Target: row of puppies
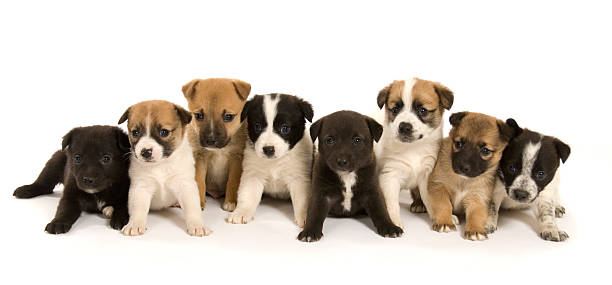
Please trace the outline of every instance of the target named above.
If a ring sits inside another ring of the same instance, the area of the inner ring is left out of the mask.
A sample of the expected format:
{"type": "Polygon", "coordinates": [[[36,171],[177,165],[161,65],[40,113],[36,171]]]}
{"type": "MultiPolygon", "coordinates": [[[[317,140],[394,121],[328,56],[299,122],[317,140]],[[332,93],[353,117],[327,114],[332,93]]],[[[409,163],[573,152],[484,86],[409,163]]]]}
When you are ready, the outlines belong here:
{"type": "MultiPolygon", "coordinates": [[[[402,234],[397,196],[401,187],[412,189],[414,201],[411,210],[422,211],[427,208],[434,219],[434,229],[446,231],[454,228],[454,222],[444,210],[447,203],[458,204],[454,209],[460,211],[465,204],[481,205],[472,197],[480,194],[467,194],[461,189],[436,187],[438,182],[431,183],[432,196],[424,184],[432,170],[442,134],[442,112],[452,106],[453,93],[441,84],[417,79],[409,81],[396,81],[381,91],[378,97],[379,108],[385,106],[385,131],[376,121],[356,113],[343,111],[325,117],[311,125],[310,134],[313,140],[319,137],[319,153],[314,163],[313,186],[309,210],[306,214],[312,152],[312,142],[305,136],[305,119],[311,121],[313,114],[310,104],[293,96],[277,95],[257,96],[246,104],[241,112],[241,121],[248,120],[248,142],[244,152],[245,159],[238,200],[238,208],[228,216],[228,222],[243,223],[250,221],[263,192],[279,197],[292,197],[297,225],[306,227],[298,238],[307,241],[318,240],[322,235],[321,229],[324,218],[329,213],[340,216],[353,215],[365,210],[371,217],[380,235],[395,237],[402,234]],[[371,148],[378,139],[377,152],[380,170],[376,169],[376,160],[371,148]],[[439,199],[444,191],[456,201],[439,199]],[[383,191],[383,195],[378,191],[377,170],[383,191]]],[[[147,210],[167,207],[178,203],[185,211],[188,232],[193,235],[205,235],[210,232],[202,223],[194,197],[195,187],[203,188],[201,181],[194,185],[192,175],[198,168],[197,156],[206,157],[212,146],[222,150],[234,136],[214,130],[215,122],[209,108],[192,102],[201,86],[205,87],[200,99],[220,87],[211,88],[200,81],[193,81],[182,88],[198,123],[190,123],[192,115],[173,104],[159,101],[145,102],[130,107],[119,122],[127,120],[134,155],[130,175],[133,184],[130,193],[130,223],[122,229],[125,234],[142,234],[145,230],[147,210]],[[190,166],[187,158],[192,151],[196,155],[195,168],[190,166]],[[185,143],[185,133],[190,133],[191,144],[185,143]],[[173,124],[170,118],[178,116],[179,124],[173,124]],[[161,157],[166,157],[166,163],[158,163],[161,157]],[[212,118],[204,121],[206,112],[212,118]],[[194,145],[203,149],[188,149],[194,145]],[[191,126],[191,132],[184,131],[191,126]]],[[[454,122],[473,115],[477,118],[466,127],[480,130],[482,134],[473,134],[472,139],[493,148],[488,154],[495,153],[500,157],[504,145],[513,135],[503,123],[486,115],[459,113],[451,116],[451,137],[456,126],[454,122]],[[487,128],[478,120],[493,123],[494,128],[487,128]],[[489,141],[477,140],[487,136],[489,141]]],[[[481,239],[487,235],[473,220],[482,213],[465,206],[467,212],[466,238],[481,239]]],[[[471,160],[464,157],[455,159],[453,154],[452,164],[454,172],[460,174],[460,179],[480,176],[477,170],[471,172],[471,160]]],[[[452,175],[446,177],[445,159],[438,159],[432,179],[438,171],[442,173],[443,181],[452,180],[452,175]]],[[[219,113],[225,123],[230,123],[236,113],[228,108],[219,113]]],[[[231,208],[231,197],[228,193],[223,208],[231,208]]],[[[232,82],[238,98],[242,99],[239,88],[232,82]]],[[[495,158],[487,169],[495,169],[495,158]]],[[[563,233],[556,236],[559,240],[568,235],[563,233]]],[[[485,192],[490,188],[485,185],[480,188],[485,192]]],[[[201,160],[210,163],[210,157],[201,160]]],[[[487,200],[486,192],[481,198],[487,200]]]]}

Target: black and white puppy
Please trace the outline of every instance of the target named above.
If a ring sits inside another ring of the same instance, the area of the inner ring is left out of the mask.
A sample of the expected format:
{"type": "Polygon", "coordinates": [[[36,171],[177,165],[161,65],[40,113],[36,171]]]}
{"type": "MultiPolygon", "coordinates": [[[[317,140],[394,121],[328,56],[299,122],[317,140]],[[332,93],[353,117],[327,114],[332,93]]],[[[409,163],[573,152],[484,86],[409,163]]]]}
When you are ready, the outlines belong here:
{"type": "Polygon", "coordinates": [[[45,231],[52,234],[67,233],[83,211],[95,213],[103,213],[110,221],[111,228],[119,230],[128,222],[127,198],[130,182],[128,174],[130,145],[128,137],[120,128],[109,126],[91,126],[74,128],[63,137],[62,150],[55,152],[33,184],[21,186],[15,190],[13,195],[18,198],[30,198],[41,195],[52,193],[55,186],[61,182],[64,186],[63,195],[59,202],[55,217],[46,227],[45,231]]]}
{"type": "Polygon", "coordinates": [[[504,152],[499,165],[498,176],[494,192],[493,202],[487,223],[486,230],[490,233],[497,229],[497,224],[499,208],[510,209],[516,209],[531,208],[537,217],[540,228],[539,234],[543,239],[551,241],[565,241],[569,236],[565,231],[559,230],[555,221],[555,217],[562,217],[565,212],[565,208],[559,204],[559,171],[560,161],[565,163],[570,153],[570,147],[559,139],[521,128],[513,119],[508,119],[506,123],[515,129],[518,135],[510,142],[504,152]]]}
{"type": "Polygon", "coordinates": [[[264,193],[277,198],[286,199],[290,198],[293,204],[295,221],[299,227],[303,227],[306,219],[307,204],[311,185],[311,173],[313,144],[305,130],[305,120],[312,121],[313,111],[311,104],[295,96],[283,94],[270,94],[266,95],[257,95],[245,104],[241,114],[241,121],[248,120],[248,140],[244,150],[243,169],[238,192],[237,208],[227,216],[227,221],[234,224],[247,223],[253,219],[253,215],[264,193]]]}
{"type": "Polygon", "coordinates": [[[298,236],[299,240],[308,242],[317,241],[322,237],[322,228],[324,221],[328,214],[335,216],[346,217],[365,212],[369,215],[379,234],[386,237],[398,237],[404,232],[401,228],[393,224],[386,209],[384,199],[380,190],[376,173],[376,160],[373,148],[373,142],[379,140],[383,130],[381,125],[371,118],[352,111],[338,111],[322,118],[311,125],[310,134],[313,141],[318,138],[318,152],[315,158],[313,173],[313,187],[309,204],[306,222],[304,229],[298,236]]]}

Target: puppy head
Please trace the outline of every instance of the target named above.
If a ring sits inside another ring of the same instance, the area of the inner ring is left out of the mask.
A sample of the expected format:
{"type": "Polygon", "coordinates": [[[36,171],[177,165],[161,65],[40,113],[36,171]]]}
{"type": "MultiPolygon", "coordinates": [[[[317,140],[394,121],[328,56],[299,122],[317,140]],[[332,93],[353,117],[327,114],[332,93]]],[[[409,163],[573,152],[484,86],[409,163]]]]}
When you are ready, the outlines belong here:
{"type": "Polygon", "coordinates": [[[511,138],[515,136],[515,130],[502,121],[493,117],[483,114],[467,112],[460,112],[451,115],[450,122],[453,127],[449,134],[452,141],[451,159],[454,172],[459,175],[466,176],[471,178],[476,177],[489,170],[496,169],[501,158],[504,149],[511,138]]]}
{"type": "Polygon", "coordinates": [[[239,118],[251,88],[250,84],[240,80],[232,79],[211,78],[205,80],[195,79],[184,85],[182,88],[183,93],[188,102],[188,108],[194,115],[195,119],[193,124],[197,131],[199,136],[200,146],[208,148],[223,148],[228,144],[231,138],[241,126],[239,118]]]}
{"type": "Polygon", "coordinates": [[[191,114],[180,106],[163,100],[154,100],[141,102],[130,107],[126,110],[118,122],[120,124],[128,120],[128,131],[134,157],[139,161],[147,163],[156,163],[170,156],[179,145],[183,142],[186,126],[192,119],[191,114]]]}
{"type": "Polygon", "coordinates": [[[381,125],[371,118],[352,111],[339,111],[323,117],[310,126],[310,134],[313,141],[318,140],[319,159],[323,159],[329,168],[335,171],[347,171],[351,172],[364,167],[374,162],[373,146],[373,142],[379,140],[382,134],[383,129],[381,125]]]}
{"type": "Polygon", "coordinates": [[[282,157],[298,143],[302,139],[304,132],[306,120],[312,122],[313,112],[311,104],[295,96],[283,94],[270,94],[266,95],[257,95],[246,103],[241,113],[240,121],[248,120],[248,135],[256,153],[260,158],[274,159],[282,157]]]}
{"type": "Polygon", "coordinates": [[[514,139],[512,139],[504,151],[499,167],[499,173],[505,185],[506,191],[510,198],[518,202],[529,203],[536,199],[538,195],[553,179],[561,162],[565,163],[570,153],[570,147],[566,144],[558,139],[525,129],[520,128],[516,122],[512,119],[508,119],[506,123],[514,128],[518,134],[514,139]]]}
{"type": "Polygon", "coordinates": [[[127,175],[129,164],[129,154],[130,148],[128,136],[119,128],[108,126],[92,126],[90,127],[82,127],[73,129],[63,137],[62,148],[67,156],[67,163],[71,174],[76,181],[78,188],[88,193],[92,194],[97,193],[113,185],[117,180],[122,179],[127,175]]]}
{"type": "Polygon", "coordinates": [[[414,78],[410,80],[395,81],[380,91],[377,100],[378,106],[381,108],[385,107],[385,126],[391,131],[392,137],[398,141],[408,143],[427,137],[440,128],[442,124],[442,118],[444,110],[450,109],[453,103],[454,97],[453,92],[439,83],[414,78]]]}

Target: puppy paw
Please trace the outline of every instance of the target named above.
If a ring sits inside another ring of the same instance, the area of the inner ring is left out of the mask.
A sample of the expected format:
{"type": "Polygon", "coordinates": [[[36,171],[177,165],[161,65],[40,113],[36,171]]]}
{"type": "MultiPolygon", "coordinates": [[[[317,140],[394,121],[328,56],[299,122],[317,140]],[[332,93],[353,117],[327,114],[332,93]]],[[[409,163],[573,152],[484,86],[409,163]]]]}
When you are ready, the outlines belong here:
{"type": "Polygon", "coordinates": [[[465,239],[466,239],[474,241],[482,241],[488,239],[487,233],[483,232],[469,231],[465,231],[463,235],[465,239]]]}
{"type": "Polygon", "coordinates": [[[16,189],[13,194],[16,198],[18,198],[22,199],[35,197],[44,194],[48,194],[52,192],[45,188],[47,187],[43,187],[33,184],[29,185],[24,185],[16,189]]]}
{"type": "Polygon", "coordinates": [[[303,242],[315,242],[321,239],[323,235],[324,234],[320,231],[318,232],[312,231],[304,230],[298,235],[297,239],[303,242]]]}
{"type": "Polygon", "coordinates": [[[212,233],[212,230],[200,223],[188,223],[187,226],[187,233],[192,236],[203,237],[208,235],[212,233]]]}
{"type": "Polygon", "coordinates": [[[72,225],[72,224],[55,220],[50,222],[50,223],[46,225],[45,230],[47,233],[54,234],[61,234],[65,233],[69,231],[72,225]]]}
{"type": "Polygon", "coordinates": [[[231,212],[235,210],[236,208],[236,202],[231,202],[225,201],[223,205],[222,204],[222,209],[226,211],[231,212]]]}
{"type": "Polygon", "coordinates": [[[555,214],[556,218],[562,218],[565,214],[566,211],[564,207],[562,206],[557,206],[555,209],[555,214]]]}
{"type": "MultiPolygon", "coordinates": [[[[180,210],[181,206],[179,202],[174,203],[176,204],[169,206],[173,208],[179,208],[180,210]]],[[[201,208],[203,209],[204,208],[201,204],[201,208]]]]}
{"type": "MultiPolygon", "coordinates": [[[[206,201],[205,200],[200,202],[201,210],[204,210],[206,205],[206,201]]],[[[179,207],[180,209],[180,204],[179,207]]]]}
{"type": "Polygon", "coordinates": [[[490,234],[494,233],[497,229],[497,226],[495,224],[489,223],[486,225],[485,226],[485,232],[486,234],[490,234]]]}
{"type": "Polygon", "coordinates": [[[296,215],[294,221],[297,226],[301,228],[304,228],[306,220],[306,215],[296,215]]]}
{"type": "Polygon", "coordinates": [[[102,214],[103,214],[105,218],[110,219],[112,217],[114,210],[113,206],[107,206],[102,209],[102,214]]]}
{"type": "Polygon", "coordinates": [[[144,233],[147,229],[146,228],[146,222],[142,221],[131,221],[131,220],[123,227],[122,231],[121,229],[122,234],[129,236],[136,236],[144,234],[144,233]]]}
{"type": "Polygon", "coordinates": [[[410,210],[413,213],[426,213],[426,209],[422,201],[415,201],[411,203],[410,210]]]}
{"type": "Polygon", "coordinates": [[[235,211],[230,213],[229,213],[226,220],[228,223],[235,224],[245,224],[253,220],[254,219],[253,215],[245,213],[242,211],[235,211]]]}
{"type": "Polygon", "coordinates": [[[129,219],[129,215],[125,214],[123,215],[116,213],[111,217],[110,221],[110,225],[113,229],[118,230],[120,230],[128,223],[129,219]]]}
{"type": "Polygon", "coordinates": [[[447,233],[452,231],[456,231],[456,227],[455,224],[433,224],[432,226],[432,230],[442,233],[447,233]]]}
{"type": "Polygon", "coordinates": [[[395,238],[400,237],[403,233],[403,232],[402,228],[392,224],[390,225],[384,226],[377,229],[379,235],[380,235],[387,238],[395,238]]]}
{"type": "Polygon", "coordinates": [[[541,232],[540,233],[540,237],[545,240],[550,241],[556,241],[554,242],[564,241],[569,238],[569,235],[564,231],[559,230],[555,229],[548,229],[541,232]]]}

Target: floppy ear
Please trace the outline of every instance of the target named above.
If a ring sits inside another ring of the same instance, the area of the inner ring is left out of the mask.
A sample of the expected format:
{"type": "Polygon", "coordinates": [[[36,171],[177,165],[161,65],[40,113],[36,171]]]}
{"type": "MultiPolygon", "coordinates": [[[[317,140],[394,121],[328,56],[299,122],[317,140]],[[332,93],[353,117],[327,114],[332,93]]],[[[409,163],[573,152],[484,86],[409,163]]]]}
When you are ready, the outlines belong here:
{"type": "Polygon", "coordinates": [[[500,120],[497,120],[497,125],[501,136],[504,141],[508,142],[513,138],[516,136],[516,130],[504,122],[500,120]]]}
{"type": "Polygon", "coordinates": [[[454,95],[452,91],[446,87],[439,83],[435,82],[434,83],[434,89],[438,96],[440,100],[440,106],[449,111],[453,104],[454,99],[454,95]]]}
{"type": "Polygon", "coordinates": [[[175,104],[174,105],[175,109],[183,125],[186,125],[190,123],[192,119],[192,114],[183,108],[175,104]]]}
{"type": "Polygon", "coordinates": [[[116,136],[117,144],[117,145],[119,149],[125,152],[129,152],[131,147],[128,135],[122,130],[118,128],[114,129],[114,131],[116,136]]]}
{"type": "Polygon", "coordinates": [[[554,138],[553,142],[559,156],[562,162],[565,163],[568,158],[570,154],[571,150],[569,146],[560,140],[556,138],[554,138]]]}
{"type": "Polygon", "coordinates": [[[248,116],[250,106],[252,103],[253,99],[247,101],[243,107],[242,111],[241,112],[240,118],[240,122],[243,122],[248,116]]]}
{"type": "Polygon", "coordinates": [[[383,131],[383,127],[377,122],[373,119],[367,116],[364,116],[369,128],[371,135],[374,140],[374,141],[378,142],[381,136],[383,131]]]}
{"type": "Polygon", "coordinates": [[[467,112],[458,112],[453,114],[452,114],[449,119],[450,124],[454,127],[458,125],[463,118],[469,113],[467,112]]]}
{"type": "Polygon", "coordinates": [[[63,136],[62,141],[62,149],[64,150],[71,145],[72,141],[72,138],[74,135],[80,128],[75,128],[71,130],[68,133],[63,136]]]}
{"type": "Polygon", "coordinates": [[[249,95],[251,90],[251,86],[249,83],[239,80],[236,79],[231,81],[238,95],[241,99],[243,101],[245,101],[249,95]]]}
{"type": "Polygon", "coordinates": [[[312,122],[312,119],[314,115],[314,112],[311,104],[308,102],[302,99],[299,99],[299,104],[302,111],[304,117],[308,122],[312,122]]]}
{"type": "Polygon", "coordinates": [[[317,137],[319,136],[322,123],[323,119],[319,119],[310,126],[310,135],[313,142],[316,141],[317,137]]]}
{"type": "Polygon", "coordinates": [[[378,95],[377,98],[377,103],[380,109],[385,105],[390,93],[392,87],[394,83],[394,82],[385,87],[381,90],[380,90],[378,95]]]}
{"type": "Polygon", "coordinates": [[[127,108],[126,110],[120,118],[118,122],[118,124],[122,124],[123,123],[127,120],[128,120],[129,116],[129,112],[131,107],[127,108]]]}
{"type": "Polygon", "coordinates": [[[517,123],[514,119],[510,118],[506,120],[506,124],[510,126],[514,131],[515,133],[514,135],[515,137],[521,134],[523,130],[517,123]]]}
{"type": "Polygon", "coordinates": [[[200,81],[200,79],[194,79],[182,86],[182,91],[184,95],[185,98],[190,99],[192,98],[194,93],[196,89],[199,85],[200,81]]]}

